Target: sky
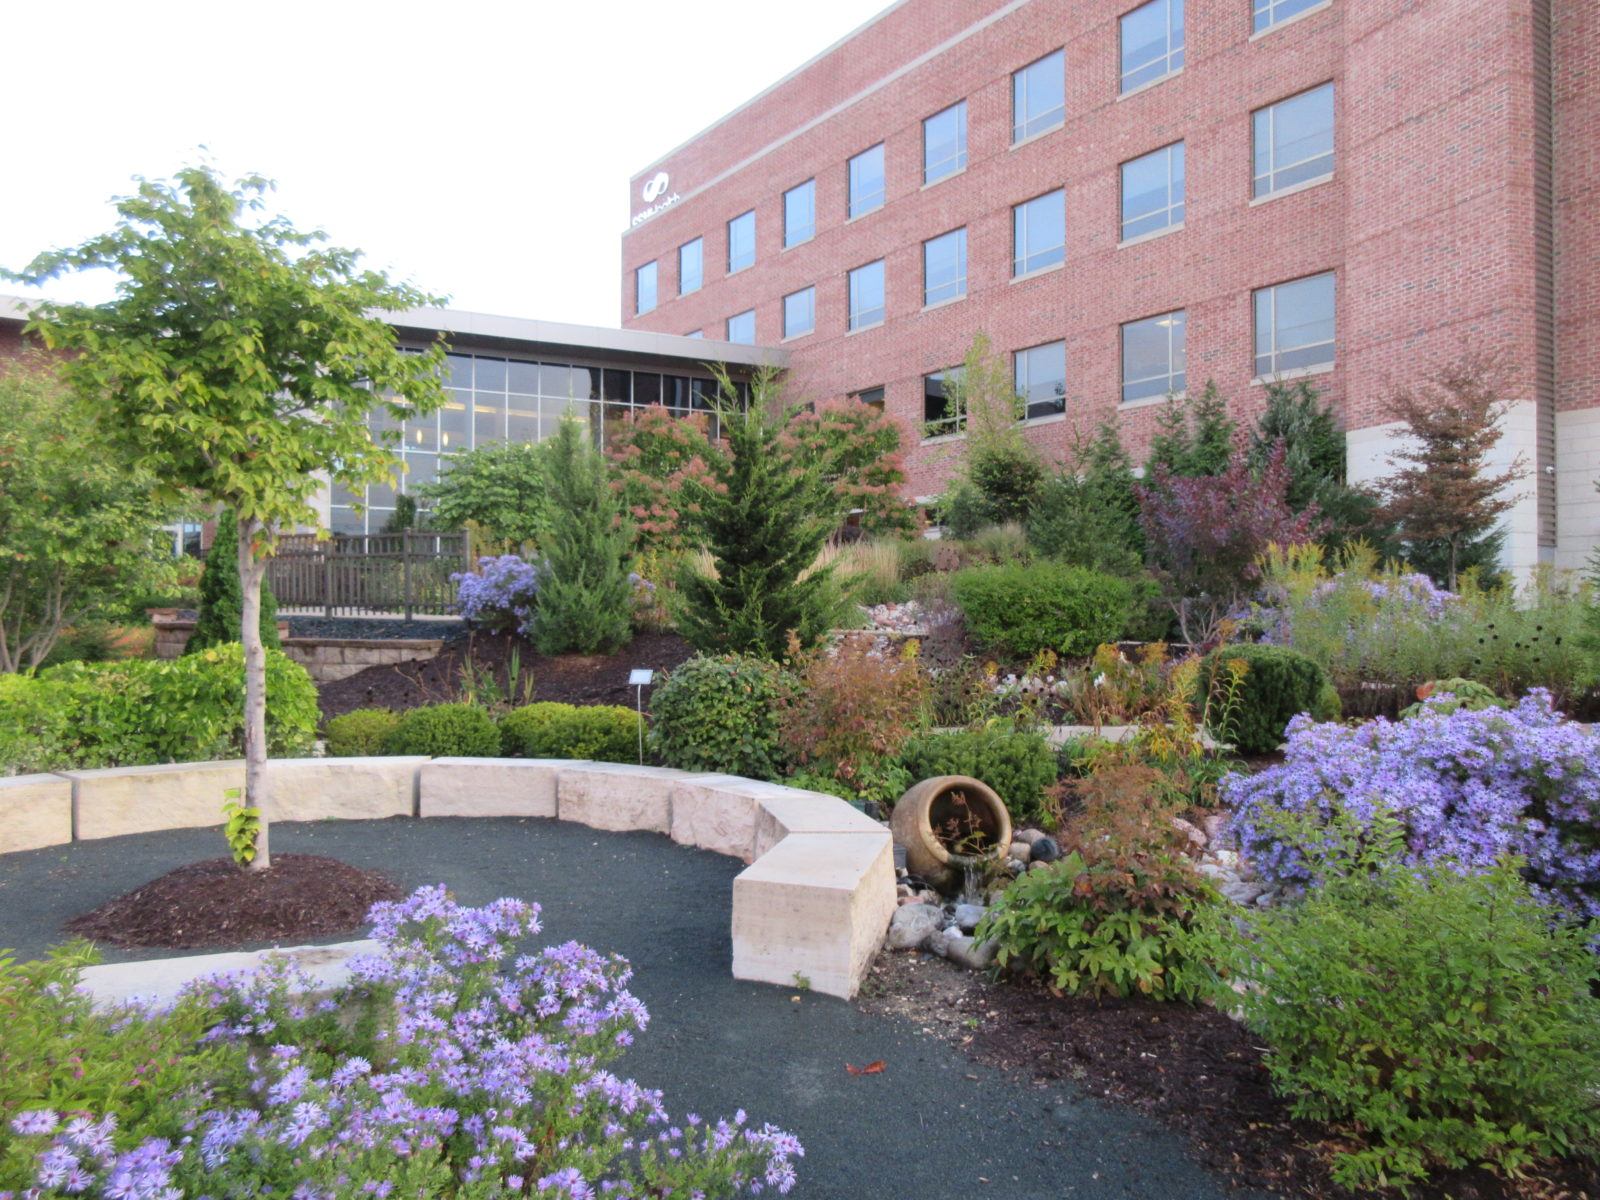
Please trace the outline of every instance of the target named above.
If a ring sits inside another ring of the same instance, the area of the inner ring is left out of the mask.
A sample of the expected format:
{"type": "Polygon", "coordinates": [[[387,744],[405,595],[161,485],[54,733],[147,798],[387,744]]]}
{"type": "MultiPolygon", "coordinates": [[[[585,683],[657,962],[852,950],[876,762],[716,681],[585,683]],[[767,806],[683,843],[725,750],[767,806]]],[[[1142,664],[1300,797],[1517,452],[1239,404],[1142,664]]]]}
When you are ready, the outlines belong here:
{"type": "MultiPolygon", "coordinates": [[[[323,228],[333,243],[365,250],[368,262],[466,310],[615,327],[620,321],[620,244],[630,214],[629,177],[881,10],[889,0],[808,0],[799,6],[747,0],[455,0],[451,3],[351,0],[210,3],[55,0],[8,10],[0,66],[6,118],[5,166],[0,168],[0,266],[18,270],[43,249],[77,244],[114,224],[112,198],[133,191],[133,177],[165,178],[183,165],[207,160],[230,179],[257,172],[278,183],[271,205],[302,229],[323,228]]],[[[41,294],[93,303],[110,297],[114,280],[102,274],[52,282],[41,294]]],[[[30,294],[16,284],[0,283],[0,292],[30,294]]]]}

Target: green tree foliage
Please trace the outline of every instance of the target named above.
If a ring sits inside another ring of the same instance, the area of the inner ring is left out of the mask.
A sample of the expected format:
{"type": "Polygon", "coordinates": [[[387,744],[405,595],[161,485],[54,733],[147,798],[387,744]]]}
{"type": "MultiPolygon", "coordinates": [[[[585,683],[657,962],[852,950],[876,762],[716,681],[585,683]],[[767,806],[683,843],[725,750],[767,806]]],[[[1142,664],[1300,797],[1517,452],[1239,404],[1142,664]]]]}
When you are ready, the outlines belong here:
{"type": "Polygon", "coordinates": [[[952,595],[971,633],[981,644],[1021,661],[1045,650],[1068,656],[1090,655],[1098,645],[1123,638],[1133,604],[1132,590],[1125,580],[1085,568],[1049,561],[974,567],[957,572],[951,580],[952,595]]]}
{"type": "Polygon", "coordinates": [[[764,372],[755,379],[748,408],[740,412],[725,381],[719,404],[727,448],[708,462],[709,484],[696,488],[700,511],[694,522],[713,560],[713,574],[703,574],[689,561],[678,578],[682,609],[678,619],[679,632],[698,649],[710,652],[727,650],[760,654],[776,659],[785,653],[791,633],[804,646],[813,645],[827,633],[839,615],[839,592],[829,567],[812,568],[835,523],[838,499],[817,462],[799,454],[784,430],[789,414],[784,412],[773,376],[764,372]]]}
{"type": "Polygon", "coordinates": [[[1121,442],[1116,423],[1106,419],[1089,439],[1077,438],[1069,464],[1042,485],[1026,525],[1027,539],[1037,554],[1124,577],[1142,573],[1144,548],[1132,463],[1121,442]]]}
{"type": "Polygon", "coordinates": [[[718,452],[710,438],[710,421],[703,413],[681,417],[658,405],[631,413],[608,434],[607,453],[626,512],[631,519],[639,551],[675,553],[697,544],[699,533],[690,523],[699,510],[697,497],[710,479],[708,461],[718,452]]]}
{"type": "Polygon", "coordinates": [[[43,302],[28,325],[50,350],[65,351],[62,375],[99,417],[99,427],[125,460],[157,480],[164,491],[200,505],[229,507],[238,514],[244,670],[245,805],[263,813],[252,869],[269,869],[266,775],[265,651],[259,632],[260,587],[276,536],[285,529],[318,522],[311,500],[325,479],[352,490],[376,482],[392,482],[398,465],[391,441],[369,436],[366,414],[380,403],[395,421],[434,411],[444,401],[442,345],[420,354],[403,352],[382,313],[443,302],[360,266],[358,252],[327,246],[321,232],[300,232],[285,217],[261,215],[270,182],[251,176],[230,189],[208,166],[184,168],[173,181],[140,180],[136,194],[117,200],[117,226],[73,248],[43,253],[14,279],[37,286],[70,272],[107,269],[118,279],[116,299],[98,306],[43,302]]]}
{"type": "Polygon", "coordinates": [[[1150,474],[1160,469],[1172,477],[1220,476],[1229,467],[1237,423],[1228,415],[1226,402],[1214,382],[1208,380],[1197,396],[1170,397],[1157,418],[1157,431],[1152,439],[1146,469],[1150,474]]]}
{"type": "Polygon", "coordinates": [[[150,499],[155,483],[145,471],[133,468],[106,441],[89,406],[61,384],[51,364],[32,356],[14,361],[0,376],[0,674],[35,669],[46,662],[64,630],[123,604],[157,582],[160,563],[151,533],[165,515],[150,499]]]}
{"type": "Polygon", "coordinates": [[[541,654],[611,652],[631,640],[632,586],[629,577],[632,535],[621,517],[619,502],[609,483],[604,457],[588,440],[586,425],[571,418],[562,421],[548,453],[550,512],[538,598],[530,633],[541,654]]]}
{"type": "Polygon", "coordinates": [[[974,339],[959,370],[946,374],[946,421],[965,429],[962,459],[952,483],[948,504],[964,534],[971,532],[966,526],[1025,520],[1047,475],[1043,459],[1023,433],[1024,403],[1016,391],[1011,367],[1003,355],[993,353],[988,337],[980,332],[974,339]]]}
{"type": "Polygon", "coordinates": [[[1340,712],[1339,697],[1327,672],[1311,658],[1287,647],[1259,644],[1221,645],[1203,658],[1197,680],[1194,708],[1207,714],[1210,732],[1220,740],[1231,742],[1241,753],[1258,755],[1274,752],[1282,745],[1287,724],[1297,715],[1308,712],[1317,721],[1337,720],[1340,712]],[[1234,705],[1208,704],[1204,701],[1227,689],[1228,663],[1241,662],[1244,668],[1234,705]]]}
{"type": "Polygon", "coordinates": [[[1391,395],[1388,407],[1405,425],[1408,436],[1390,455],[1400,466],[1380,483],[1386,496],[1385,515],[1396,524],[1407,560],[1450,590],[1456,590],[1460,573],[1467,566],[1490,562],[1502,536],[1495,528],[1499,518],[1515,503],[1508,490],[1528,473],[1520,454],[1504,472],[1489,471],[1489,456],[1502,437],[1499,421],[1504,411],[1505,372],[1496,357],[1470,354],[1435,371],[1417,387],[1400,389],[1391,395]]]}
{"type": "MultiPolygon", "coordinates": [[[[185,646],[185,653],[193,653],[204,648],[239,641],[241,625],[242,599],[237,562],[238,523],[231,511],[224,511],[218,518],[213,542],[208,552],[199,587],[200,601],[195,629],[185,646]]],[[[270,585],[264,578],[261,585],[259,628],[263,645],[271,649],[281,649],[276,617],[277,605],[270,585]]]]}
{"type": "Polygon", "coordinates": [[[814,411],[799,411],[790,420],[785,433],[804,453],[817,462],[824,478],[831,483],[839,508],[840,519],[852,512],[859,512],[860,529],[867,535],[916,533],[920,525],[918,514],[904,496],[905,478],[901,426],[880,409],[853,398],[819,404],[814,411]]]}
{"type": "Polygon", "coordinates": [[[654,688],[650,701],[649,749],[667,766],[686,770],[723,772],[762,780],[774,780],[782,777],[790,759],[781,737],[780,715],[782,702],[796,685],[788,671],[769,659],[751,655],[729,654],[716,656],[697,655],[670,671],[666,679],[654,688]]]}
{"type": "Polygon", "coordinates": [[[1347,461],[1345,436],[1338,426],[1332,408],[1323,404],[1314,386],[1307,379],[1288,384],[1273,383],[1267,386],[1267,406],[1251,433],[1249,455],[1252,468],[1258,473],[1266,467],[1274,443],[1283,442],[1290,483],[1286,499],[1296,514],[1314,507],[1326,526],[1320,542],[1329,553],[1335,553],[1357,538],[1367,541],[1382,553],[1388,553],[1392,529],[1379,517],[1379,499],[1369,490],[1346,483],[1347,461]]]}
{"type": "Polygon", "coordinates": [[[548,444],[492,443],[447,458],[439,479],[419,487],[416,492],[429,504],[434,528],[455,530],[474,525],[485,540],[497,548],[520,553],[526,546],[541,546],[551,510],[548,495],[548,444]]]}
{"type": "Polygon", "coordinates": [[[381,528],[381,533],[390,535],[403,533],[421,527],[416,497],[409,494],[400,494],[395,497],[395,506],[381,528]]]}

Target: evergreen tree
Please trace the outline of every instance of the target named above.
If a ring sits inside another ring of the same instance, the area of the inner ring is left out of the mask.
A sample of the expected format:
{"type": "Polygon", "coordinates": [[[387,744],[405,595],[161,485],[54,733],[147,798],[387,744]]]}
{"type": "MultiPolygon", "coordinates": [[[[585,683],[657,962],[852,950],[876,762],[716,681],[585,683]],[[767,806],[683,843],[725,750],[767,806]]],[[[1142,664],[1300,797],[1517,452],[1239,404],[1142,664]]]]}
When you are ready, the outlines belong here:
{"type": "Polygon", "coordinates": [[[710,459],[708,484],[696,487],[699,512],[695,520],[702,542],[713,558],[714,573],[705,576],[687,562],[678,580],[681,602],[678,630],[700,651],[741,651],[779,658],[792,632],[804,647],[817,643],[832,626],[840,597],[829,568],[809,571],[834,526],[838,500],[820,470],[783,431],[790,413],[782,411],[772,373],[764,372],[753,381],[749,405],[741,411],[725,378],[718,402],[727,451],[710,459]]]}
{"type": "Polygon", "coordinates": [[[1120,575],[1138,574],[1142,569],[1144,544],[1132,465],[1113,421],[1102,422],[1092,438],[1077,442],[1069,465],[1046,482],[1040,491],[1026,526],[1029,543],[1042,555],[1120,575]]]}
{"type": "Polygon", "coordinates": [[[1515,503],[1506,491],[1528,473],[1520,455],[1505,472],[1488,472],[1488,456],[1501,438],[1503,375],[1497,358],[1471,353],[1459,361],[1441,368],[1415,389],[1401,389],[1390,396],[1390,409],[1406,424],[1408,437],[1390,455],[1402,465],[1383,481],[1387,515],[1396,525],[1408,560],[1453,591],[1461,571],[1498,550],[1497,520],[1515,503]]]}
{"type": "Polygon", "coordinates": [[[949,373],[946,384],[946,412],[955,415],[965,428],[964,455],[956,479],[952,481],[953,501],[969,510],[957,523],[970,526],[1026,520],[1047,473],[1041,456],[1024,435],[1021,423],[1025,417],[1025,406],[1015,387],[1011,366],[1001,355],[992,354],[987,336],[979,332],[973,340],[960,371],[949,373]]]}
{"type": "MultiPolygon", "coordinates": [[[[242,591],[237,565],[238,530],[236,517],[231,510],[225,510],[218,516],[214,538],[205,560],[205,566],[199,584],[200,599],[195,629],[185,646],[186,655],[210,647],[239,641],[242,618],[242,591]]],[[[269,582],[262,576],[259,624],[263,646],[275,649],[281,648],[277,630],[276,603],[269,582]]]]}
{"type": "Polygon", "coordinates": [[[1236,424],[1228,414],[1226,403],[1215,383],[1208,380],[1197,396],[1171,397],[1157,418],[1157,433],[1152,437],[1146,469],[1152,475],[1159,469],[1165,476],[1180,478],[1216,476],[1228,470],[1232,456],[1236,424]]]}
{"type": "Polygon", "coordinates": [[[621,517],[620,501],[610,485],[603,455],[589,443],[584,424],[572,418],[562,420],[548,457],[551,508],[532,636],[541,654],[611,652],[630,641],[632,585],[628,568],[633,534],[621,517]]]}

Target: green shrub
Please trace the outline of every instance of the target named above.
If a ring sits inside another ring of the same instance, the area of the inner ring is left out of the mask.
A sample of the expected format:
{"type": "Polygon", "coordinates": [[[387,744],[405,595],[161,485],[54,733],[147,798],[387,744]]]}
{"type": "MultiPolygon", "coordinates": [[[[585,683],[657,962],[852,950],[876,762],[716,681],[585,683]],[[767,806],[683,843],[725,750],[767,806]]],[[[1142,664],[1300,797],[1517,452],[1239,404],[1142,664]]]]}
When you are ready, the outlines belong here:
{"type": "Polygon", "coordinates": [[[1448,695],[1450,699],[1441,699],[1431,707],[1431,712],[1446,713],[1462,710],[1479,711],[1490,708],[1505,708],[1509,706],[1492,689],[1476,681],[1460,677],[1426,682],[1418,690],[1418,702],[1402,710],[1399,716],[1408,718],[1421,714],[1426,709],[1425,700],[1436,695],[1448,695]]]}
{"type": "MultiPolygon", "coordinates": [[[[206,558],[199,586],[199,605],[195,629],[185,646],[185,655],[208,647],[239,642],[241,637],[242,609],[242,591],[237,564],[237,521],[232,513],[225,511],[218,518],[214,539],[206,558]]],[[[276,617],[277,605],[269,583],[264,577],[261,584],[259,626],[263,644],[272,649],[280,648],[276,617]]]]}
{"type": "MultiPolygon", "coordinates": [[[[34,678],[10,677],[0,687],[0,767],[22,771],[199,761],[238,756],[242,751],[243,709],[243,647],[237,643],[213,647],[173,660],[131,660],[99,664],[71,663],[45,670],[34,678]]],[[[305,669],[277,651],[267,651],[267,747],[272,755],[298,755],[312,748],[319,714],[316,687],[305,669]]]]}
{"type": "Polygon", "coordinates": [[[710,770],[766,780],[781,778],[787,761],[780,739],[779,701],[793,687],[789,675],[779,667],[754,655],[696,656],[672,670],[665,681],[654,689],[650,704],[649,747],[667,766],[690,770],[710,770]]]}
{"type": "Polygon", "coordinates": [[[383,739],[383,753],[390,755],[427,755],[439,757],[494,757],[500,753],[501,739],[493,720],[485,709],[474,705],[459,703],[447,703],[412,709],[402,714],[394,727],[383,739]]]}
{"type": "Polygon", "coordinates": [[[1600,1002],[1590,989],[1600,982],[1584,930],[1566,924],[1531,895],[1514,862],[1504,861],[1487,873],[1463,874],[1451,865],[1402,866],[1392,857],[1386,865],[1328,878],[1301,902],[1256,913],[1248,932],[1217,921],[1218,1003],[1237,1010],[1268,1047],[1266,1065],[1295,1117],[1335,1123],[1360,1146],[1340,1152],[1334,1163],[1334,1180],[1356,1190],[1422,1180],[1431,1170],[1483,1163],[1514,1176],[1542,1157],[1594,1152],[1600,1139],[1600,1002]],[[1239,989],[1228,985],[1239,978],[1262,986],[1239,989]]]}
{"type": "Polygon", "coordinates": [[[1098,644],[1119,640],[1128,624],[1133,598],[1129,583],[1089,569],[1048,562],[971,568],[958,572],[952,580],[953,595],[970,629],[983,644],[1017,659],[1026,659],[1046,649],[1067,656],[1090,655],[1098,644]]]}
{"type": "Polygon", "coordinates": [[[328,755],[338,757],[363,757],[383,754],[384,741],[400,720],[400,714],[392,710],[379,708],[363,708],[330,719],[326,724],[325,737],[328,755]]]}
{"type": "Polygon", "coordinates": [[[534,758],[563,758],[625,763],[637,762],[639,747],[639,715],[626,707],[605,705],[579,706],[555,702],[539,702],[521,707],[501,717],[499,724],[502,754],[534,758]]]}
{"type": "Polygon", "coordinates": [[[1285,647],[1257,644],[1237,644],[1218,647],[1203,659],[1197,681],[1198,697],[1213,695],[1213,687],[1221,688],[1224,664],[1240,660],[1246,667],[1234,705],[1195,705],[1207,711],[1209,732],[1220,740],[1232,743],[1239,752],[1247,754],[1271,753],[1283,743],[1286,725],[1297,714],[1308,713],[1319,722],[1338,718],[1340,707],[1337,694],[1326,672],[1313,659],[1285,647]],[[1230,727],[1217,728],[1218,720],[1230,727]]]}
{"type": "Polygon", "coordinates": [[[1046,791],[1057,780],[1056,757],[1046,738],[1039,733],[1016,731],[1002,726],[983,730],[924,734],[907,741],[900,757],[913,782],[940,775],[966,775],[990,786],[1002,798],[1016,825],[1041,824],[1052,829],[1058,819],[1046,791]]]}

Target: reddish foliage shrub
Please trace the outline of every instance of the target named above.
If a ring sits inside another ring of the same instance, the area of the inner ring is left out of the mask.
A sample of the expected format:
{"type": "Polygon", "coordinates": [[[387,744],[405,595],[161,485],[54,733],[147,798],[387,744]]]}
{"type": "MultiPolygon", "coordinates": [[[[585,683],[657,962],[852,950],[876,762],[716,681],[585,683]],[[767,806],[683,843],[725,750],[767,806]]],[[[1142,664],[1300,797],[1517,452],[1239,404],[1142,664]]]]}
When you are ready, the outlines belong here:
{"type": "Polygon", "coordinates": [[[833,766],[835,777],[850,784],[860,780],[862,772],[897,754],[913,732],[928,693],[928,677],[916,656],[915,643],[907,643],[905,650],[897,655],[873,653],[868,639],[847,636],[832,654],[820,650],[799,661],[801,685],[781,701],[780,726],[783,742],[800,764],[823,763],[833,766]]]}

